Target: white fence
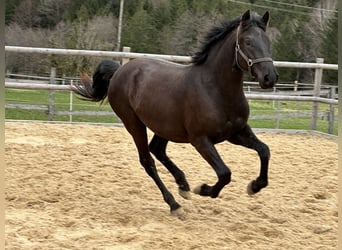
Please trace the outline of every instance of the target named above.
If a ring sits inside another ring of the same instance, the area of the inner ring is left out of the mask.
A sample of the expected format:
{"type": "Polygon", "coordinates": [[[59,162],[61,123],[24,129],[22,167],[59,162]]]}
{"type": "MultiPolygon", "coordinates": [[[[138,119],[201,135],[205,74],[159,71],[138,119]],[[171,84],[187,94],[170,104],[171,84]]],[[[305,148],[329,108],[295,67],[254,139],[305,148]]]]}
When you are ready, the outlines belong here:
{"type": "MultiPolygon", "coordinates": [[[[166,55],[153,54],[135,53],[129,52],[129,47],[123,47],[127,52],[108,51],[88,50],[63,49],[49,48],[22,47],[20,46],[5,46],[5,51],[9,52],[32,53],[46,54],[65,55],[80,55],[87,56],[110,57],[130,59],[144,57],[150,57],[168,60],[170,61],[177,62],[190,63],[192,58],[188,56],[166,55]]],[[[326,64],[319,58],[316,63],[287,62],[281,61],[274,61],[274,65],[277,67],[294,68],[325,69],[328,70],[338,70],[338,64],[326,64]]]]}
{"type": "MultiPolygon", "coordinates": [[[[252,94],[246,93],[246,98],[253,100],[293,101],[313,102],[312,111],[311,129],[316,130],[318,115],[318,103],[325,103],[330,104],[329,129],[328,133],[332,133],[333,125],[335,120],[334,115],[334,106],[338,104],[338,99],[322,98],[320,93],[323,70],[338,70],[338,65],[334,64],[324,64],[322,58],[317,58],[316,63],[285,62],[279,61],[275,61],[274,63],[276,67],[294,68],[308,68],[315,69],[315,74],[313,96],[281,95],[275,93],[267,94],[263,93],[259,94],[252,94]]],[[[124,52],[88,50],[59,49],[49,48],[19,47],[17,46],[5,46],[5,50],[8,52],[31,53],[51,54],[62,55],[79,55],[88,56],[111,57],[122,58],[123,63],[127,62],[129,59],[143,57],[152,57],[176,62],[189,63],[191,62],[191,57],[186,56],[166,55],[135,53],[128,52],[130,48],[124,47],[124,52]]],[[[52,91],[57,90],[70,91],[70,85],[56,85],[54,79],[53,72],[49,84],[44,84],[13,82],[5,82],[5,88],[24,89],[43,89],[52,91]]],[[[8,108],[21,108],[17,105],[7,105],[8,108]]],[[[49,110],[54,115],[52,103],[50,103],[49,110]]],[[[70,115],[72,115],[72,110],[66,112],[70,115]]],[[[104,112],[103,115],[108,115],[108,112],[104,112]]],[[[92,111],[89,115],[94,115],[92,111]]],[[[73,111],[76,116],[75,111],[73,111]]]]}

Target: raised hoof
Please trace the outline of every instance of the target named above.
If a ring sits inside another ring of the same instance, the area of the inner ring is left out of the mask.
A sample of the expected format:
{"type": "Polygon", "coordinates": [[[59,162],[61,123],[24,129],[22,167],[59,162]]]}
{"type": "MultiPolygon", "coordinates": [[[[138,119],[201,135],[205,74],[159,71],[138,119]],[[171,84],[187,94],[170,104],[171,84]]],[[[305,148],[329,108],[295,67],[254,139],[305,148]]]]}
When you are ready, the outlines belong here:
{"type": "Polygon", "coordinates": [[[247,194],[250,195],[250,196],[255,194],[255,192],[254,192],[252,187],[254,180],[250,182],[247,186],[247,194]]]}
{"type": "Polygon", "coordinates": [[[185,220],[186,219],[186,215],[185,212],[182,207],[179,207],[178,209],[171,211],[171,215],[177,217],[181,220],[185,220]]]}
{"type": "Polygon", "coordinates": [[[191,200],[191,195],[190,191],[186,191],[179,188],[179,191],[178,189],[180,196],[182,196],[184,199],[191,200]]]}

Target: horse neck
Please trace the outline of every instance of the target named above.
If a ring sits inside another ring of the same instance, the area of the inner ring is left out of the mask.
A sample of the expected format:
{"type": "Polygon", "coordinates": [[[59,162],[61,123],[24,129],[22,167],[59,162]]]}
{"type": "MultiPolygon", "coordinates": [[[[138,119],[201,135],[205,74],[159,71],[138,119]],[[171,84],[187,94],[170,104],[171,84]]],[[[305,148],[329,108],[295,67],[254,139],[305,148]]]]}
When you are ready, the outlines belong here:
{"type": "Polygon", "coordinates": [[[243,92],[243,73],[239,68],[234,67],[235,53],[235,31],[229,35],[220,43],[215,46],[209,54],[204,67],[206,67],[212,72],[212,76],[215,80],[215,84],[219,86],[222,92],[225,92],[236,95],[243,92]]]}

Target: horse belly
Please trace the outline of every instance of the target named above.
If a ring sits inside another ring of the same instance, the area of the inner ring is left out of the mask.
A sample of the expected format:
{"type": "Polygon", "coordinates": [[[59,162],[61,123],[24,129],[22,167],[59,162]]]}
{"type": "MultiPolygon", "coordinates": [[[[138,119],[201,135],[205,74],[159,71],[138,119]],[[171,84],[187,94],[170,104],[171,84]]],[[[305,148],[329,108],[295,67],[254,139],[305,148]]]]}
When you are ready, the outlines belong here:
{"type": "Polygon", "coordinates": [[[134,93],[131,92],[130,97],[131,105],[139,119],[151,130],[162,138],[172,141],[179,142],[188,142],[188,137],[183,122],[184,121],[182,104],[183,100],[181,91],[177,91],[175,84],[172,86],[166,82],[156,82],[150,81],[145,83],[141,82],[135,88],[134,93]]]}
{"type": "Polygon", "coordinates": [[[144,109],[143,104],[136,109],[136,114],[145,125],[152,131],[159,136],[170,141],[177,142],[188,142],[188,135],[183,123],[183,119],[181,110],[178,110],[176,105],[170,105],[169,107],[161,102],[159,103],[155,103],[155,105],[147,104],[144,109]]]}

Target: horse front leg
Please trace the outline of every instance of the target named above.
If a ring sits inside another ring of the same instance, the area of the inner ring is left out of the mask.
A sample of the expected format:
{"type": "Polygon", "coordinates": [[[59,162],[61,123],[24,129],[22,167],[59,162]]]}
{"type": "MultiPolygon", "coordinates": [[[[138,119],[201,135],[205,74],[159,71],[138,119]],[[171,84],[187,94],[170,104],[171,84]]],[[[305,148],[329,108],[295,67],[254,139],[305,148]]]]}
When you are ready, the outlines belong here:
{"type": "Polygon", "coordinates": [[[231,172],[227,166],[224,163],[218,153],[213,143],[206,137],[201,137],[191,141],[191,143],[201,155],[211,166],[215,171],[218,177],[218,182],[214,186],[210,186],[206,184],[203,184],[194,189],[194,193],[204,196],[209,196],[213,198],[217,197],[224,186],[228,184],[231,180],[231,172]]]}
{"type": "Polygon", "coordinates": [[[268,185],[268,171],[270,155],[270,151],[268,146],[264,143],[258,139],[251,129],[249,125],[248,125],[242,130],[227,140],[234,144],[243,146],[252,149],[256,150],[259,156],[260,160],[260,173],[258,177],[250,182],[247,187],[247,194],[252,195],[260,191],[260,190],[268,185]]]}

